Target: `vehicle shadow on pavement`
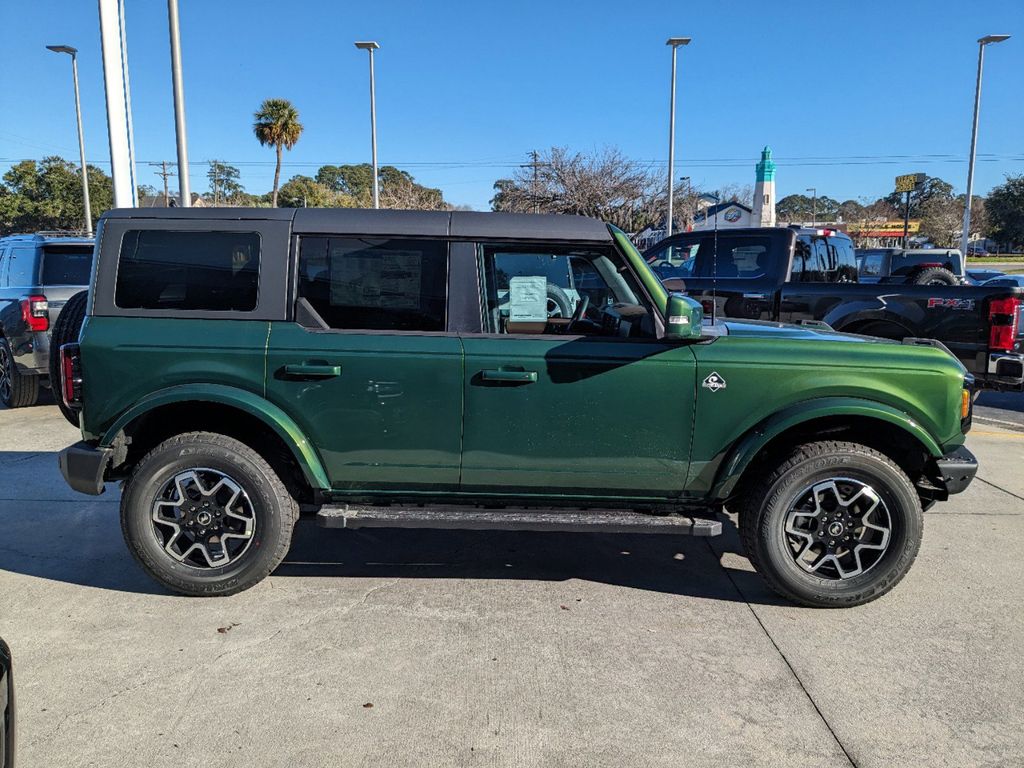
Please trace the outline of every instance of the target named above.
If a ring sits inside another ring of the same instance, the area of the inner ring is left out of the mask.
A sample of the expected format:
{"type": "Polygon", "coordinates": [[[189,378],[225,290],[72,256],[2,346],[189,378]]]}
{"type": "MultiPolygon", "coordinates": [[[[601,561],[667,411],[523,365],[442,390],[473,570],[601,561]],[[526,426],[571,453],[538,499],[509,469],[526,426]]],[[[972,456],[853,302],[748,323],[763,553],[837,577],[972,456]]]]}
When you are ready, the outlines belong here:
{"type": "Polygon", "coordinates": [[[739,543],[732,521],[725,520],[723,535],[712,540],[686,536],[624,534],[388,529],[335,530],[318,528],[312,520],[302,520],[296,528],[290,552],[274,577],[338,577],[566,581],[575,579],[656,592],[727,601],[777,605],[786,604],[764,588],[756,574],[724,565],[721,557],[738,557],[739,543]]]}
{"type": "MultiPolygon", "coordinates": [[[[727,601],[778,602],[754,574],[744,571],[736,529],[729,518],[723,518],[724,534],[713,539],[666,535],[386,529],[335,530],[319,528],[311,517],[303,517],[296,527],[291,550],[273,577],[318,577],[566,581],[576,579],[637,589],[727,601]],[[732,559],[742,567],[734,569],[726,559],[732,559]]],[[[101,589],[164,596],[170,593],[148,577],[131,557],[122,538],[118,509],[119,491],[112,483],[101,497],[82,496],[67,488],[60,477],[53,452],[1,451],[0,462],[9,481],[0,486],[0,571],[101,589]]]]}

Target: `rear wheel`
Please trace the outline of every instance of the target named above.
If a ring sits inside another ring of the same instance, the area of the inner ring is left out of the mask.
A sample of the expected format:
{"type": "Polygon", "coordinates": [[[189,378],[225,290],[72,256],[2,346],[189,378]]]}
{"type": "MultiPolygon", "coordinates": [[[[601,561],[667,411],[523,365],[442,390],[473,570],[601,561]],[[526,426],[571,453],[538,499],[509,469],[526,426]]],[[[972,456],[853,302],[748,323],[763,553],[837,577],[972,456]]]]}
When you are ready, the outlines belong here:
{"type": "Polygon", "coordinates": [[[923,518],[919,497],[906,474],[885,455],[858,443],[820,442],[799,446],[781,462],[764,472],[746,497],[740,509],[740,531],[747,556],[772,589],[796,603],[816,607],[845,607],[866,603],[886,593],[902,579],[914,561],[922,538],[923,518]]]}
{"type": "Polygon", "coordinates": [[[14,356],[8,340],[0,337],[0,403],[9,408],[27,407],[33,405],[37,402],[39,393],[39,383],[37,374],[20,371],[14,360],[14,356]]]}
{"type": "Polygon", "coordinates": [[[77,342],[85,317],[88,291],[81,291],[70,298],[62,309],[53,328],[50,345],[49,375],[51,387],[57,404],[65,418],[74,426],[79,426],[78,413],[65,405],[60,385],[61,378],[59,349],[63,344],[77,342]]]}
{"type": "Polygon", "coordinates": [[[184,595],[230,595],[244,590],[261,581],[277,567],[287,553],[299,507],[268,463],[255,451],[235,439],[218,434],[197,432],[175,436],[157,446],[140,461],[126,483],[121,502],[122,529],[129,549],[146,571],[166,588],[184,595]]]}

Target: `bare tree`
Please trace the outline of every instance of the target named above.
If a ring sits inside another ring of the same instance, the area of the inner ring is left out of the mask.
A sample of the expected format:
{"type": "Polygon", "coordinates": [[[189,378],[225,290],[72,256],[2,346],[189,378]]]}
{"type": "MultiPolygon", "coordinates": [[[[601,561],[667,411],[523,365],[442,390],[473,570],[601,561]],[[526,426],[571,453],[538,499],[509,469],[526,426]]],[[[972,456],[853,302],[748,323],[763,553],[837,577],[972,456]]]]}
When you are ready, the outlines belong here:
{"type": "Polygon", "coordinates": [[[563,147],[554,147],[544,152],[537,153],[532,162],[518,169],[513,178],[495,181],[495,195],[491,202],[494,211],[578,214],[595,217],[614,224],[628,231],[635,231],[657,221],[665,204],[665,190],[645,166],[627,158],[616,148],[606,148],[594,154],[574,153],[563,147]]]}

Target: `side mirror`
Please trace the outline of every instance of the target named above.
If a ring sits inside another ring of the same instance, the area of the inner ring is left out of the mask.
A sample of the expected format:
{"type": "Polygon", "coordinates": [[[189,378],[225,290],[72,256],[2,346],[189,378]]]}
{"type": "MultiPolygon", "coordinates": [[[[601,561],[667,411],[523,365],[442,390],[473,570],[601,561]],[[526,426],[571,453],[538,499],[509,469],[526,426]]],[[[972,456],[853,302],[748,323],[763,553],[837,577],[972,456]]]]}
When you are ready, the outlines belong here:
{"type": "Polygon", "coordinates": [[[703,309],[700,303],[693,299],[680,293],[670,293],[667,300],[666,313],[665,339],[678,341],[696,339],[702,336],[703,309]]]}

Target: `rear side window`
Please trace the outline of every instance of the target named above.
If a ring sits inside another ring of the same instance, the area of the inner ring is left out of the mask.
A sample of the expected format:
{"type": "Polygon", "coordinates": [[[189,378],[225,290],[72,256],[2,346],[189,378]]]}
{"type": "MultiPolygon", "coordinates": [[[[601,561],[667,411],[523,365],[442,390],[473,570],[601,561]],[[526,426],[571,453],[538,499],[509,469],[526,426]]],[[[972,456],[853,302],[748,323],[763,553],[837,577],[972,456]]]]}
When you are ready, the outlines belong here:
{"type": "Polygon", "coordinates": [[[860,268],[860,274],[866,276],[881,276],[883,267],[884,254],[880,253],[868,253],[861,257],[860,268]]]}
{"type": "Polygon", "coordinates": [[[13,287],[29,287],[38,285],[39,279],[35,248],[31,247],[14,247],[9,254],[8,279],[9,285],[13,287]]]}
{"type": "Polygon", "coordinates": [[[92,246],[77,245],[61,246],[52,245],[44,247],[43,262],[43,285],[67,285],[84,286],[89,283],[93,253],[92,246]]]}
{"type": "Polygon", "coordinates": [[[307,300],[330,328],[350,330],[445,331],[447,267],[447,244],[441,241],[362,238],[304,237],[300,240],[298,296],[307,300]]]}
{"type": "Polygon", "coordinates": [[[223,311],[251,311],[257,307],[260,258],[260,236],[254,232],[195,232],[148,230],[128,230],[123,236],[116,283],[115,303],[119,308],[133,309],[223,311]]]}

